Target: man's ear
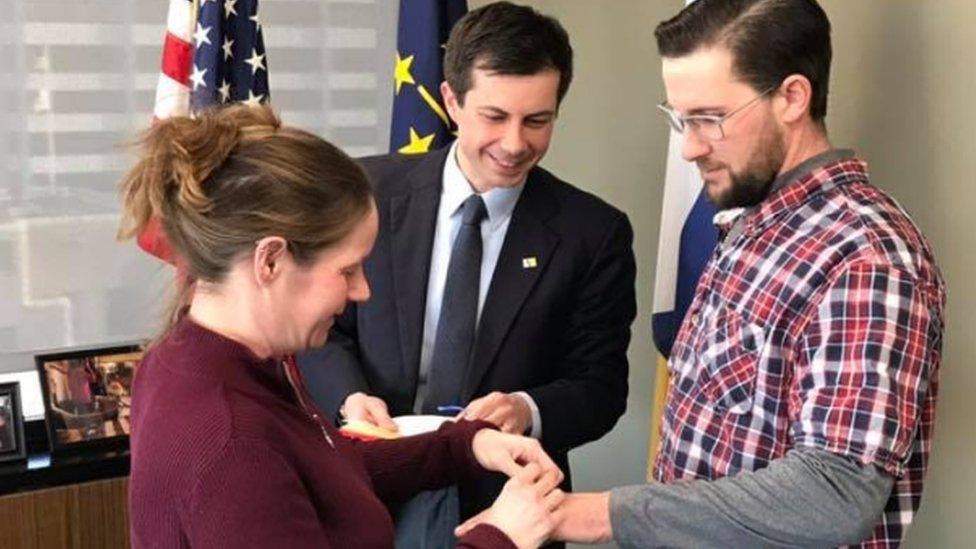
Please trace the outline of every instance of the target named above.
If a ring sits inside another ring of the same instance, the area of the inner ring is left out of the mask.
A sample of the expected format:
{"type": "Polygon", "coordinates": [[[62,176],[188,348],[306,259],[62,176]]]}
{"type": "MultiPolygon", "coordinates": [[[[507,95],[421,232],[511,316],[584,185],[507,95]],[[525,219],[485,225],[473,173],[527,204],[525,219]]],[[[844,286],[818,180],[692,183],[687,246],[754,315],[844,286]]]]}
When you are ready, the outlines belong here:
{"type": "Polygon", "coordinates": [[[457,96],[446,81],[442,81],[440,88],[441,94],[445,104],[446,109],[450,117],[457,124],[457,113],[460,111],[461,107],[457,96]]]}
{"type": "Polygon", "coordinates": [[[255,280],[260,286],[264,286],[278,277],[281,271],[281,264],[287,252],[287,241],[283,238],[279,236],[269,236],[261,239],[257,242],[253,258],[253,269],[255,280]]]}
{"type": "Polygon", "coordinates": [[[777,92],[777,96],[781,103],[780,116],[782,122],[786,124],[794,123],[809,115],[812,96],[812,86],[810,82],[804,75],[794,74],[785,78],[777,92]]]}

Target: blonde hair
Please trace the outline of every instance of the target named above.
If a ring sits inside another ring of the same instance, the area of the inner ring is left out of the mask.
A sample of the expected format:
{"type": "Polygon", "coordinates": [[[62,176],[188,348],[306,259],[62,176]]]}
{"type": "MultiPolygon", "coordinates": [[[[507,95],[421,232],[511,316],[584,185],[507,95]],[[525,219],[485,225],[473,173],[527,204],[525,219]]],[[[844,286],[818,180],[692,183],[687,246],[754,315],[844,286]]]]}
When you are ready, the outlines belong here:
{"type": "MultiPolygon", "coordinates": [[[[137,142],[140,159],[121,181],[122,216],[118,236],[123,241],[141,233],[153,218],[160,218],[169,243],[185,264],[187,272],[184,288],[197,280],[220,283],[240,256],[251,251],[257,241],[266,236],[280,236],[287,241],[289,250],[299,265],[311,263],[319,252],[340,242],[372,209],[372,193],[364,173],[353,160],[335,146],[307,132],[283,125],[270,106],[252,107],[236,105],[190,117],[174,117],[154,123],[137,142]]],[[[182,294],[172,308],[181,307],[182,294]]]]}

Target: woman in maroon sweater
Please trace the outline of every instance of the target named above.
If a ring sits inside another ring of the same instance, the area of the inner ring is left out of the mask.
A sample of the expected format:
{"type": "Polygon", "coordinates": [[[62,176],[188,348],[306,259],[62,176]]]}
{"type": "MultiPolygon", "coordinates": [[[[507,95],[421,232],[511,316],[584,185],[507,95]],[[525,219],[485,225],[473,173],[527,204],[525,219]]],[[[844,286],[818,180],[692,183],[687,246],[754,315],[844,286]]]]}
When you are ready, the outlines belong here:
{"type": "Polygon", "coordinates": [[[421,490],[439,488],[488,471],[502,471],[512,478],[481,524],[458,540],[461,547],[535,547],[545,541],[558,516],[560,472],[535,441],[495,431],[482,422],[457,422],[428,435],[361,444],[343,439],[309,402],[290,354],[325,342],[333,320],[349,300],[366,301],[370,291],[361,266],[376,237],[378,220],[369,187],[360,169],[338,149],[308,133],[283,126],[269,108],[232,107],[193,119],[179,118],[158,122],[143,138],[141,159],[123,181],[123,238],[141,233],[152,219],[160,219],[185,275],[174,323],[147,353],[134,382],[130,500],[132,544],[136,547],[393,547],[394,532],[389,509],[421,490]]]}

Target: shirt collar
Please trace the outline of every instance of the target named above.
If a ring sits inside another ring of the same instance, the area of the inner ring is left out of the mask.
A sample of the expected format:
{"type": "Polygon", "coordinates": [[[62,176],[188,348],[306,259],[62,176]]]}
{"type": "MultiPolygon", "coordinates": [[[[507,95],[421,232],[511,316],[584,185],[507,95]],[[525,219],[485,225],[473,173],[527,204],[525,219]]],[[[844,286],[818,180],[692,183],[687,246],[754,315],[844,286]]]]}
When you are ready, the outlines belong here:
{"type": "Polygon", "coordinates": [[[856,157],[854,151],[850,149],[829,149],[802,162],[796,166],[780,175],[774,180],[769,193],[771,196],[778,191],[806,177],[813,172],[819,169],[835,163],[856,157]]]}
{"type": "MultiPolygon", "coordinates": [[[[458,145],[456,140],[451,146],[444,166],[441,202],[450,216],[455,215],[464,201],[475,192],[473,188],[461,170],[457,159],[458,145]]],[[[506,188],[495,188],[480,194],[484,201],[488,212],[488,221],[490,229],[496,227],[511,216],[516,204],[525,185],[524,180],[517,185],[506,188]]]]}
{"type": "Polygon", "coordinates": [[[735,208],[718,212],[714,217],[713,221],[725,241],[731,241],[735,238],[724,238],[726,234],[731,237],[746,231],[759,229],[769,220],[774,218],[780,213],[804,201],[807,197],[831,178],[828,168],[846,161],[856,160],[854,151],[850,149],[830,149],[806,160],[776,177],[771,186],[768,196],[758,205],[747,208],[735,208]]]}

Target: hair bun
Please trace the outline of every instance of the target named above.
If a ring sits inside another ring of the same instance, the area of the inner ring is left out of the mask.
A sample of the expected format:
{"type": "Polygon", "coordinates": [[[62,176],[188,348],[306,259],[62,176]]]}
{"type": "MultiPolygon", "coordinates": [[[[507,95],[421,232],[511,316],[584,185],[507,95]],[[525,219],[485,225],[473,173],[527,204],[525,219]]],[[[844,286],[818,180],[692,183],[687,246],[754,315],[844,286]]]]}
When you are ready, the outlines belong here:
{"type": "Polygon", "coordinates": [[[203,112],[196,117],[174,117],[157,121],[146,131],[138,142],[141,159],[121,183],[121,193],[126,207],[119,233],[120,238],[126,238],[139,233],[152,217],[165,217],[164,212],[172,207],[194,212],[207,212],[212,206],[204,185],[210,175],[228,160],[241,143],[264,138],[276,132],[282,124],[270,106],[264,105],[256,107],[234,105],[203,112]]]}
{"type": "Polygon", "coordinates": [[[172,119],[161,123],[167,126],[166,137],[171,149],[170,156],[173,183],[178,185],[177,199],[181,207],[202,211],[209,209],[210,203],[203,185],[209,176],[226,161],[241,142],[262,139],[274,133],[280,126],[280,121],[271,108],[266,106],[254,107],[237,105],[205,113],[193,119],[187,118],[172,119]]]}

